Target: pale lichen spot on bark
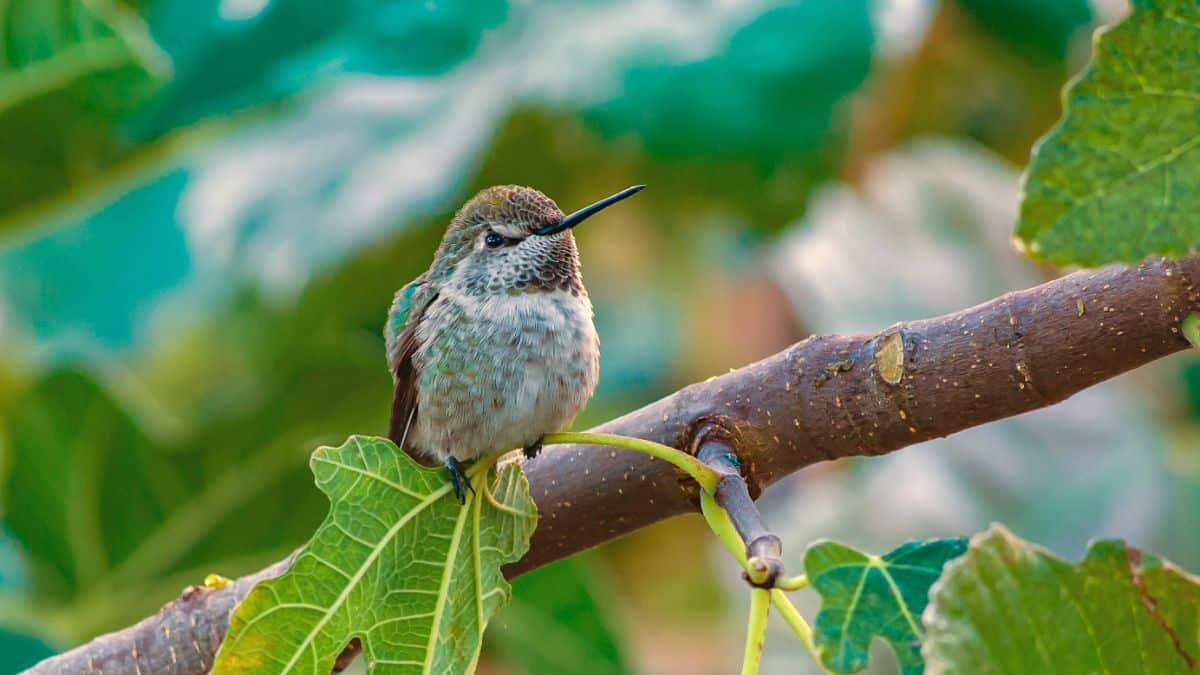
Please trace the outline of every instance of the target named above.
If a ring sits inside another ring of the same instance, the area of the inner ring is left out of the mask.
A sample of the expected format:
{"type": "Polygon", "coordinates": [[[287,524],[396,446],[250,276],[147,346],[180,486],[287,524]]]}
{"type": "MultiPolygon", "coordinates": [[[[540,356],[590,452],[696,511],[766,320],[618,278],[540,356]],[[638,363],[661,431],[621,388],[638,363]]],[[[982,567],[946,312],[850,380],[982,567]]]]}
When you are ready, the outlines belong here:
{"type": "Polygon", "coordinates": [[[895,332],[884,337],[875,353],[875,358],[877,369],[882,379],[889,384],[894,385],[899,384],[903,377],[904,361],[904,352],[903,337],[900,332],[895,332]]]}

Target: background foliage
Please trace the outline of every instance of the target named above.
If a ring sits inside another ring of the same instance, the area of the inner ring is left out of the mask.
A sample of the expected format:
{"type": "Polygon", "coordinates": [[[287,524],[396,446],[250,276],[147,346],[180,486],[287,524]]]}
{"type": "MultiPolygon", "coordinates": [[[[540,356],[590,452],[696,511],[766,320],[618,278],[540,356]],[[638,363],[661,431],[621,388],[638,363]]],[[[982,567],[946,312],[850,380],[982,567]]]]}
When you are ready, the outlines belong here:
{"type": "MultiPolygon", "coordinates": [[[[425,268],[445,221],[474,190],[495,183],[534,184],[568,209],[635,181],[652,188],[579,238],[604,348],[600,390],[578,426],[606,419],[688,383],[765,355],[814,331],[877,329],[894,321],[953,310],[1056,274],[1021,260],[1008,244],[1016,214],[1017,169],[1059,114],[1059,87],[1084,63],[1090,27],[1120,14],[1121,3],[816,0],[734,3],[552,3],[260,0],[12,0],[0,15],[0,502],[0,673],[140,618],[210,571],[234,576],[279,558],[312,534],[327,508],[305,462],[313,447],[383,430],[390,393],[380,330],[391,292],[425,268]]],[[[1200,544],[1187,517],[1200,509],[1200,463],[1196,457],[1200,362],[1184,355],[1048,410],[877,459],[816,467],[767,494],[768,517],[789,543],[830,536],[883,552],[910,538],[969,534],[996,520],[1074,560],[1093,536],[1117,536],[1197,570],[1200,544]]],[[[569,663],[592,672],[729,672],[737,654],[740,591],[724,599],[691,591],[734,579],[699,521],[683,518],[516,581],[514,604],[494,620],[481,665],[485,672],[551,672],[569,663]]],[[[806,659],[773,638],[764,670],[789,673],[806,659]]]]}

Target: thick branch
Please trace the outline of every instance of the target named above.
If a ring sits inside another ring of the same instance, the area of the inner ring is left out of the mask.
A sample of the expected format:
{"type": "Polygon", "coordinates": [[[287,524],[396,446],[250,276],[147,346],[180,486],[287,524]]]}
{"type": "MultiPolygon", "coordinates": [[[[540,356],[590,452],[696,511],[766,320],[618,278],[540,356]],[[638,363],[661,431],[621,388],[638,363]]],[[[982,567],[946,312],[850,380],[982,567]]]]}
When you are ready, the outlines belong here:
{"type": "MultiPolygon", "coordinates": [[[[602,432],[636,436],[693,451],[696,430],[706,424],[721,427],[735,443],[746,479],[755,493],[784,476],[817,461],[857,455],[875,455],[1052,404],[1094,384],[1187,347],[1178,325],[1189,312],[1200,311],[1200,296],[1192,280],[1200,279],[1200,256],[1178,261],[1152,261],[1134,268],[1115,267],[1093,272],[1080,272],[949,315],[897,324],[875,335],[815,336],[760,362],[692,386],[596,429],[602,432]]],[[[528,556],[505,571],[511,577],[669,517],[697,510],[697,486],[668,464],[634,452],[591,446],[552,446],[525,466],[541,516],[528,556]]],[[[282,563],[221,589],[200,589],[173,602],[152,618],[39,664],[36,673],[147,673],[204,673],[227,625],[230,610],[256,580],[283,570],[282,563]]]]}

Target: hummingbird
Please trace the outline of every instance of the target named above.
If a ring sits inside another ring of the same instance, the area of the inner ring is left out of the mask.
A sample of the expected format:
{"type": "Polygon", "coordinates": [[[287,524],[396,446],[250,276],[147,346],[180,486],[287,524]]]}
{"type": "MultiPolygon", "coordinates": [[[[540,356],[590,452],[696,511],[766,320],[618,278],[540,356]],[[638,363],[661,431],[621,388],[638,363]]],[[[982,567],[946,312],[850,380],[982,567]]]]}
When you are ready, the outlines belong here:
{"type": "Polygon", "coordinates": [[[396,293],[385,328],[388,362],[394,385],[388,436],[399,448],[445,464],[458,501],[465,504],[465,489],[474,490],[465,474],[464,463],[482,456],[522,448],[528,460],[538,455],[544,435],[563,429],[593,395],[599,372],[599,340],[594,326],[592,305],[581,278],[579,256],[572,229],[591,216],[645,188],[637,184],[565,216],[556,203],[535,188],[508,185],[485,188],[466,203],[452,219],[429,269],[396,293]]]}

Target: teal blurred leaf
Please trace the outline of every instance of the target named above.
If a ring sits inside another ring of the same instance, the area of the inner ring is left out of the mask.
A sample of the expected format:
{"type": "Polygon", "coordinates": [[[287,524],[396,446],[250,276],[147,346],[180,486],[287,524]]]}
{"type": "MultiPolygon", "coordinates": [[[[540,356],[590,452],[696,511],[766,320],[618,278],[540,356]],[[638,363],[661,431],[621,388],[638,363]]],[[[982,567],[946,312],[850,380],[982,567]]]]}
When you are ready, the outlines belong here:
{"type": "Polygon", "coordinates": [[[620,675],[631,672],[625,662],[617,629],[605,609],[603,600],[607,595],[583,559],[572,557],[523,575],[513,581],[513,600],[490,627],[488,639],[499,647],[506,663],[531,675],[543,673],[576,673],[580,675],[620,675]]]}
{"type": "Polygon", "coordinates": [[[146,213],[169,214],[186,186],[187,175],[177,170],[126,193],[91,217],[56,229],[24,245],[0,251],[0,286],[7,309],[24,320],[31,334],[52,354],[93,353],[98,345],[118,349],[131,346],[139,336],[139,327],[161,299],[163,292],[185,282],[194,266],[186,234],[171,217],[146,217],[146,213]]]}
{"type": "Polygon", "coordinates": [[[975,17],[982,27],[1012,46],[1014,50],[1023,55],[1037,57],[1049,57],[1060,61],[1065,59],[1072,41],[1091,23],[1093,16],[1091,2],[1087,0],[1057,0],[1050,2],[1039,0],[957,0],[960,6],[975,17]]]}
{"type": "Polygon", "coordinates": [[[0,672],[7,673],[18,673],[57,653],[37,638],[0,629],[0,672]]]}
{"type": "Polygon", "coordinates": [[[477,463],[467,474],[477,488],[460,506],[443,469],[423,467],[386,439],[353,436],[338,448],[321,447],[312,456],[312,470],[331,503],[329,515],[283,575],[259,583],[233,612],[228,633],[213,664],[213,674],[329,673],[339,652],[355,637],[360,639],[369,671],[392,673],[466,673],[474,670],[488,620],[509,601],[511,590],[501,571],[501,564],[517,561],[526,551],[538,517],[520,463],[512,462],[497,470],[492,463],[477,463]]]}
{"type": "Polygon", "coordinates": [[[1031,255],[1058,263],[1097,265],[1117,261],[1133,262],[1150,255],[1181,256],[1200,246],[1200,201],[1191,187],[1200,177],[1200,120],[1200,5],[1190,0],[1138,0],[1131,15],[1114,28],[1099,33],[1092,62],[1065,91],[1065,112],[1060,122],[1037,144],[1027,172],[1016,237],[1031,255]]]}
{"type": "Polygon", "coordinates": [[[275,101],[349,73],[389,76],[431,76],[445,73],[472,57],[485,31],[502,23],[508,16],[507,4],[496,0],[472,1],[409,2],[404,0],[351,0],[335,3],[312,0],[276,0],[247,3],[254,11],[241,14],[229,11],[236,4],[227,0],[156,0],[146,12],[152,32],[176,62],[177,76],[154,100],[134,126],[142,136],[154,136],[210,116],[227,114],[266,102],[275,101]]]}
{"type": "Polygon", "coordinates": [[[638,54],[623,75],[620,96],[585,110],[585,116],[609,135],[635,135],[654,154],[685,157],[751,157],[768,164],[790,154],[810,150],[827,137],[836,105],[861,84],[870,70],[874,34],[866,0],[841,0],[817,2],[798,2],[768,10],[732,34],[720,53],[702,60],[682,62],[647,53],[638,54]]]}
{"type": "Polygon", "coordinates": [[[948,566],[934,590],[925,618],[927,634],[924,650],[930,674],[971,673],[1019,674],[1041,672],[1086,675],[1094,673],[1194,673],[1200,661],[1200,581],[1159,558],[1113,539],[1094,542],[1081,562],[1070,564],[996,526],[973,539],[967,554],[948,566]]]}
{"type": "Polygon", "coordinates": [[[867,666],[869,644],[876,635],[885,639],[895,651],[901,672],[907,675],[916,675],[923,671],[924,664],[921,658],[921,615],[928,601],[929,589],[939,577],[945,564],[966,550],[967,540],[959,538],[908,542],[882,556],[869,555],[837,542],[823,541],[811,545],[805,553],[804,562],[805,571],[812,586],[821,595],[822,607],[813,624],[814,641],[821,655],[824,666],[838,673],[858,672],[867,666]]]}
{"type": "Polygon", "coordinates": [[[153,610],[189,583],[195,583],[210,571],[232,572],[279,557],[310,531],[316,519],[316,501],[293,498],[302,468],[301,455],[285,441],[255,447],[256,441],[243,430],[240,444],[180,446],[152,437],[86,374],[61,370],[38,381],[8,412],[3,423],[10,464],[3,506],[6,524],[28,560],[29,588],[19,589],[38,597],[38,615],[46,618],[47,633],[56,640],[81,639],[153,610]]]}

